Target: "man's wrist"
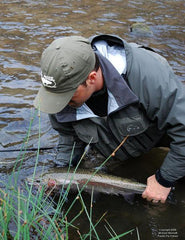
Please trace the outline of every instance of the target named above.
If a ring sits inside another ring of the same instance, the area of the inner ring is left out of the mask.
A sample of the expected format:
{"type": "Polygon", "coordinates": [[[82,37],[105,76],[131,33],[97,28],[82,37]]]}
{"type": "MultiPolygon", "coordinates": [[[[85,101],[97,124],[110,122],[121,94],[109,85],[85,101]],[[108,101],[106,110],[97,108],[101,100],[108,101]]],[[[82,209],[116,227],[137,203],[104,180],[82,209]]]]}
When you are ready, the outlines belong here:
{"type": "Polygon", "coordinates": [[[171,182],[163,178],[163,176],[162,176],[160,171],[159,168],[156,172],[155,176],[158,183],[164,187],[168,187],[166,188],[173,187],[174,186],[174,182],[171,182]]]}

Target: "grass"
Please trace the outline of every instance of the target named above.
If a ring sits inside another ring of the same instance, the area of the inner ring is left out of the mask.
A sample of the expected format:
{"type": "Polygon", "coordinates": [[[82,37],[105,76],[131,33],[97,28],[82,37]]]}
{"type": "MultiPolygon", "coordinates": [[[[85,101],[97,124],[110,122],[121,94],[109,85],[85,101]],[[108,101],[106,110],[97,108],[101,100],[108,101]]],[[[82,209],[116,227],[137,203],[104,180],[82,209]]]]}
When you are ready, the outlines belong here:
{"type": "MultiPolygon", "coordinates": [[[[88,210],[86,206],[80,190],[79,189],[78,195],[73,201],[79,201],[81,205],[81,209],[77,215],[69,221],[66,212],[62,210],[63,206],[62,201],[58,201],[56,206],[54,202],[49,199],[49,195],[46,195],[44,187],[34,195],[35,194],[30,194],[30,188],[25,187],[28,192],[24,191],[19,188],[19,186],[17,190],[10,190],[7,192],[1,190],[0,207],[0,239],[13,239],[18,240],[25,239],[23,240],[36,239],[43,239],[41,240],[50,239],[69,239],[69,232],[71,228],[75,229],[81,240],[90,239],[88,240],[94,239],[93,236],[95,236],[95,239],[100,239],[100,238],[96,229],[97,225],[101,222],[105,215],[104,213],[98,221],[94,224],[92,220],[93,213],[92,208],[92,197],[91,202],[90,210],[88,210]],[[72,224],[74,223],[84,211],[89,222],[89,232],[85,234],[81,234],[81,230],[72,224]],[[30,195],[29,202],[27,197],[28,193],[30,195]]],[[[107,228],[110,235],[110,240],[119,239],[129,233],[135,231],[135,228],[125,233],[118,235],[114,232],[110,225],[106,222],[107,228]]]]}
{"type": "MultiPolygon", "coordinates": [[[[82,193],[83,189],[87,183],[86,183],[82,189],[78,189],[78,192],[67,210],[65,205],[70,189],[71,182],[65,191],[62,189],[59,197],[56,203],[51,197],[50,193],[46,193],[45,187],[39,187],[36,192],[32,184],[28,185],[26,182],[22,185],[18,184],[18,180],[22,164],[21,164],[24,159],[26,152],[26,147],[29,140],[33,120],[37,115],[36,111],[32,115],[28,132],[23,144],[22,148],[17,159],[19,165],[15,166],[13,172],[9,177],[8,184],[4,182],[0,183],[4,186],[0,190],[0,240],[12,240],[10,239],[19,240],[41,240],[56,239],[65,240],[69,239],[71,229],[76,232],[77,235],[80,240],[90,239],[88,240],[96,239],[100,239],[96,228],[100,222],[102,222],[105,217],[106,213],[103,214],[96,223],[93,223],[93,191],[92,191],[90,203],[90,208],[88,209],[83,198],[82,193]],[[89,231],[83,235],[81,229],[77,228],[74,224],[82,214],[85,214],[89,223],[89,231]],[[77,202],[80,203],[81,208],[78,213],[69,220],[69,214],[72,208],[77,202]]],[[[137,229],[133,229],[118,235],[107,221],[105,223],[105,228],[110,236],[109,240],[113,240],[120,239],[126,235],[135,231],[139,234],[137,229]]],[[[40,117],[38,114],[39,122],[39,129],[38,150],[36,154],[36,159],[33,174],[33,181],[35,176],[38,164],[40,143],[40,117]]],[[[99,168],[90,176],[92,177],[95,175],[99,168]]],[[[110,156],[102,165],[109,160],[110,156]]],[[[115,154],[114,150],[113,154],[115,154]]],[[[78,168],[78,164],[76,168],[78,168]]]]}

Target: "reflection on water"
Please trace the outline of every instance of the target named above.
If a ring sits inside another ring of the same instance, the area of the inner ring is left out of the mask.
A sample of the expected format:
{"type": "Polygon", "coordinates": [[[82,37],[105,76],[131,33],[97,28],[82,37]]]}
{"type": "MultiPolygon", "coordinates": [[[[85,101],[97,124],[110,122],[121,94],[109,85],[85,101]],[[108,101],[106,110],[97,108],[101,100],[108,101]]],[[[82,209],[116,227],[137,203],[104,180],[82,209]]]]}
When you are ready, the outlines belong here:
{"type": "MultiPolygon", "coordinates": [[[[45,0],[14,0],[8,1],[2,0],[0,4],[1,12],[0,29],[0,139],[1,163],[12,162],[16,160],[19,152],[3,152],[1,151],[12,149],[20,149],[29,129],[30,122],[33,117],[34,113],[32,102],[40,85],[40,57],[43,50],[54,39],[62,36],[75,35],[83,35],[87,37],[95,34],[106,33],[116,34],[124,38],[128,41],[133,41],[148,45],[167,58],[176,73],[181,81],[185,81],[184,58],[184,13],[185,5],[183,0],[160,0],[156,1],[150,0],[145,1],[119,0],[108,1],[104,0],[97,1],[83,0],[62,1],[56,0],[51,1],[45,0]],[[142,22],[147,24],[153,32],[152,36],[145,37],[137,35],[131,34],[129,28],[135,22],[142,22]]],[[[182,235],[185,227],[184,219],[185,197],[182,191],[184,184],[182,181],[177,187],[177,198],[181,200],[178,205],[173,206],[169,205],[160,208],[157,206],[151,206],[138,199],[133,206],[129,206],[120,197],[101,198],[96,202],[97,212],[101,209],[110,211],[107,216],[108,221],[112,224],[116,231],[121,232],[140,225],[140,230],[148,236],[143,235],[141,239],[157,239],[156,235],[159,230],[163,228],[178,228],[179,234],[179,239],[183,239],[182,235]],[[174,215],[177,226],[173,224],[174,215]]],[[[120,175],[131,173],[131,177],[144,181],[150,172],[155,171],[156,165],[156,159],[149,162],[146,160],[133,169],[133,163],[128,164],[127,169],[119,169],[114,173],[120,175]]],[[[57,142],[57,137],[55,132],[51,128],[47,115],[41,113],[41,147],[55,147],[57,142]]],[[[28,148],[37,148],[38,140],[39,119],[37,116],[32,124],[29,140],[27,144],[28,148]]],[[[26,154],[23,164],[22,176],[23,178],[32,171],[34,165],[36,153],[34,151],[26,154]]],[[[47,167],[52,166],[55,154],[54,150],[42,152],[39,159],[39,166],[46,165],[47,167]]],[[[11,165],[2,164],[1,173],[1,179],[6,179],[6,173],[11,171],[11,165]]],[[[160,151],[155,157],[162,159],[165,153],[160,151]]],[[[151,158],[150,153],[146,158],[151,158]]]]}

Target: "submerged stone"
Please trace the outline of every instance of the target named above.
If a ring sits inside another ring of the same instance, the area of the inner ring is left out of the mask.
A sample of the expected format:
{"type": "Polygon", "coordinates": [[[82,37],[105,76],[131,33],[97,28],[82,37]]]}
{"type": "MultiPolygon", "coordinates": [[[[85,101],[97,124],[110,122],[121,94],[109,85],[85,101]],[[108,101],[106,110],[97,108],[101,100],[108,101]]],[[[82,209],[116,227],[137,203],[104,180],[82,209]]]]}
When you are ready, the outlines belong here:
{"type": "Polygon", "coordinates": [[[136,22],[138,23],[133,23],[130,28],[130,32],[134,34],[135,35],[142,36],[146,36],[148,37],[153,36],[153,32],[151,30],[149,26],[144,23],[136,22]]]}

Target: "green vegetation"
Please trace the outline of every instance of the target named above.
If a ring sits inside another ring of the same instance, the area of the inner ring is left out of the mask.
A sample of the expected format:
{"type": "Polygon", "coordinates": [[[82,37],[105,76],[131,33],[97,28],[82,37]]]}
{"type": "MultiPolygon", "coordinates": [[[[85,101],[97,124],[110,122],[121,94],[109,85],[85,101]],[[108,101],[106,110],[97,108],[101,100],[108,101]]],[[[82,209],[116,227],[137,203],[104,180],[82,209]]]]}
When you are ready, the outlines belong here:
{"type": "MultiPolygon", "coordinates": [[[[97,222],[93,223],[93,209],[92,205],[93,197],[93,190],[91,195],[90,208],[88,209],[81,194],[83,189],[79,191],[72,202],[66,209],[66,200],[68,196],[70,188],[70,182],[65,192],[62,188],[56,203],[50,196],[51,192],[47,192],[45,188],[38,186],[37,191],[34,190],[33,184],[29,185],[26,182],[23,184],[18,183],[18,180],[21,167],[21,161],[23,161],[26,151],[26,146],[30,135],[32,123],[37,114],[35,112],[34,115],[30,122],[30,127],[17,160],[20,165],[15,167],[9,179],[8,183],[1,182],[2,188],[0,188],[0,239],[5,240],[15,239],[16,240],[32,240],[30,239],[38,240],[43,239],[41,240],[55,239],[66,240],[70,239],[69,234],[71,229],[77,233],[75,239],[79,238],[80,240],[90,239],[88,240],[96,239],[100,239],[100,238],[96,229],[97,225],[103,220],[106,213],[101,216],[97,222]],[[79,229],[74,224],[82,214],[85,214],[89,222],[89,231],[85,234],[79,229]],[[68,216],[72,208],[76,202],[80,203],[81,209],[74,217],[68,216]]],[[[108,222],[106,222],[106,228],[110,236],[110,240],[120,239],[127,234],[137,230],[137,228],[119,235],[118,236],[108,222]]],[[[38,150],[36,156],[36,160],[32,178],[34,179],[38,163],[40,143],[40,129],[39,131],[38,150]]],[[[40,116],[39,118],[39,130],[40,128],[40,116]]],[[[98,171],[97,169],[93,175],[98,171]]],[[[139,240],[139,233],[138,235],[138,240],[139,240]]]]}

